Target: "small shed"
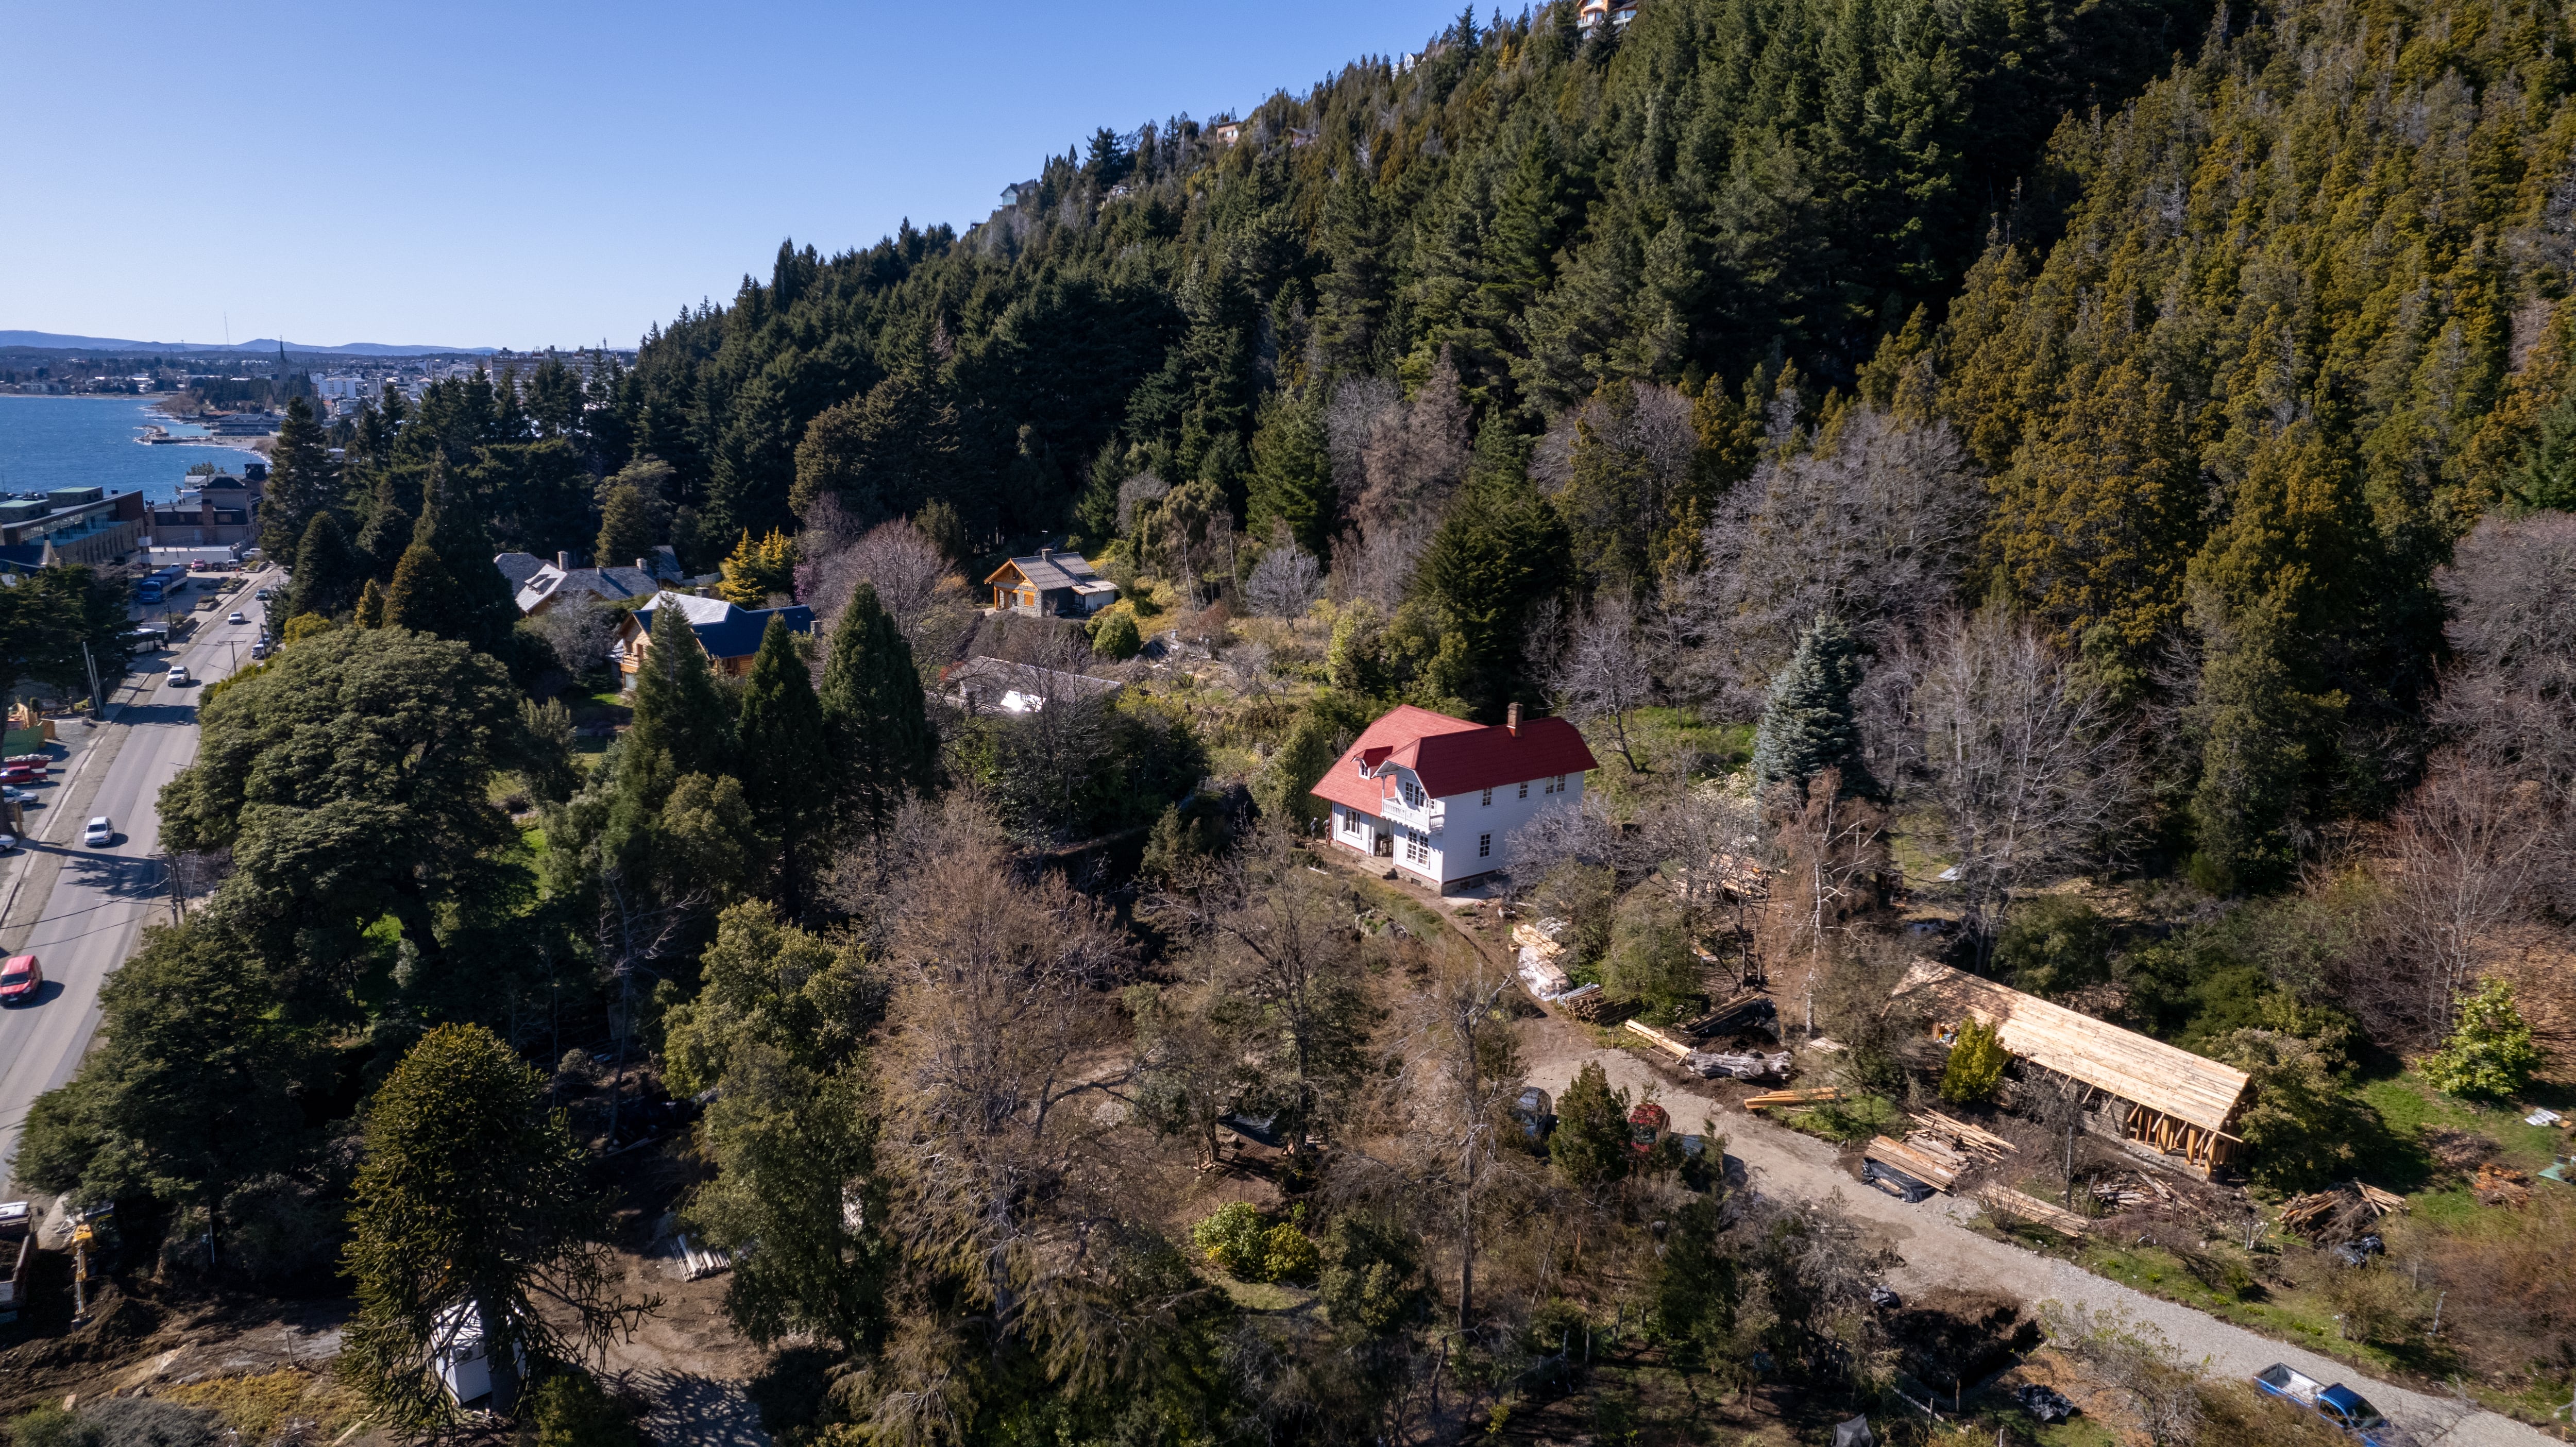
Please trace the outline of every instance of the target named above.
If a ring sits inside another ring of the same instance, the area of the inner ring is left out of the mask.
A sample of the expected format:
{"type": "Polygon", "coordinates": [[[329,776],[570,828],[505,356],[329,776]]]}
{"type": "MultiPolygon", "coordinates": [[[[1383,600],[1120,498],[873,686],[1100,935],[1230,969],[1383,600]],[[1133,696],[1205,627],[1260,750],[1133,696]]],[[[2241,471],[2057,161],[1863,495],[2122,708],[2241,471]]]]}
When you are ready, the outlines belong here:
{"type": "Polygon", "coordinates": [[[1899,985],[1895,996],[1927,1011],[1939,1032],[1971,1018],[1991,1028],[2028,1077],[2046,1081],[2114,1125],[2119,1136],[2173,1158],[2204,1176],[2229,1162],[2244,1144],[2232,1131],[2250,1098],[2248,1073],[1930,960],[1917,960],[1899,985]]]}
{"type": "Polygon", "coordinates": [[[1074,553],[1044,547],[1037,554],[1009,559],[984,581],[991,590],[993,609],[1031,616],[1088,617],[1118,600],[1117,586],[1099,577],[1087,560],[1074,553]]]}

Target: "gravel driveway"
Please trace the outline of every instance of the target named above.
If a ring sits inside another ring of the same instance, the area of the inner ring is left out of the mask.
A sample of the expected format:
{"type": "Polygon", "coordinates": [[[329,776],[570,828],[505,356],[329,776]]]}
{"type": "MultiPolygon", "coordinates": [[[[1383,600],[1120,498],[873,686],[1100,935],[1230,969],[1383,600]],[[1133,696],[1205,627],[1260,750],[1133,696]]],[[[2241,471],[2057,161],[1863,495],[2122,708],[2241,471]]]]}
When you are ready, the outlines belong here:
{"type": "Polygon", "coordinates": [[[1579,1029],[1552,1016],[1530,1027],[1527,1079],[1560,1099],[1585,1061],[1599,1062],[1612,1084],[1640,1095],[1651,1084],[1679,1131],[1696,1132],[1705,1116],[1728,1141],[1727,1153],[1745,1163],[1753,1187],[1776,1199],[1807,1201],[1841,1197],[1845,1211],[1878,1230],[1906,1262],[1890,1278],[1900,1292],[1971,1284],[2037,1304],[2051,1299],[2152,1324],[2188,1358],[2203,1359],[2212,1375],[2244,1379],[2279,1361],[2324,1381],[2347,1383],[2417,1436],[2423,1447],[2533,1447],[2556,1439],[2496,1413],[2357,1376],[2340,1363],[2094,1275],[2079,1267],[1976,1234],[1960,1224],[1978,1214],[1978,1206],[1942,1194],[1912,1206],[1863,1185],[1840,1167],[1832,1146],[1738,1110],[1729,1113],[1715,1098],[1665,1080],[1634,1054],[1594,1047],[1579,1029]]]}

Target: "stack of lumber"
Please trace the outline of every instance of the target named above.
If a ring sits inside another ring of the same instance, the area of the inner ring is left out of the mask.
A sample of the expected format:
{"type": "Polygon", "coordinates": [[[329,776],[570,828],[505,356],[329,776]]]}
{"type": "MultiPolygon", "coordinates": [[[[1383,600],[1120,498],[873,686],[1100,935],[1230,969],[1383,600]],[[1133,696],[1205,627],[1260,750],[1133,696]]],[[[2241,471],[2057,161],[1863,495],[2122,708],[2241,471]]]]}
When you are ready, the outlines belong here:
{"type": "Polygon", "coordinates": [[[1873,1138],[1863,1149],[1863,1158],[1890,1167],[1940,1190],[1949,1190],[1964,1168],[1964,1163],[1954,1154],[1944,1152],[1937,1154],[1920,1149],[1912,1142],[1899,1142],[1882,1135],[1873,1138]]]}
{"type": "Polygon", "coordinates": [[[1513,928],[1510,936],[1516,945],[1535,951],[1542,958],[1552,962],[1562,949],[1556,938],[1566,928],[1561,920],[1543,919],[1534,923],[1518,923],[1513,928]]]}
{"type": "Polygon", "coordinates": [[[2071,1237],[2083,1235],[2088,1227],[2084,1218],[2021,1192],[1996,1184],[1988,1184],[1976,1188],[1971,1194],[1995,1214],[2033,1222],[2071,1237]]]}
{"type": "Polygon", "coordinates": [[[1744,1109],[1755,1111],[1775,1107],[1797,1106],[1839,1101],[1845,1098],[1845,1094],[1840,1088],[1826,1087],[1774,1091],[1750,1097],[1744,1102],[1744,1109]]]}
{"type": "Polygon", "coordinates": [[[2526,1204],[2530,1197],[2530,1177],[2527,1173],[2488,1162],[2481,1165],[2471,1188],[2473,1195],[2485,1205],[2519,1207],[2526,1204]]]}
{"type": "Polygon", "coordinates": [[[1552,1002],[1577,1019],[1590,1023],[1598,1023],[1610,1005],[1598,984],[1586,984],[1559,996],[1552,1002]]]}
{"type": "Polygon", "coordinates": [[[1991,1164],[2016,1151],[2017,1147],[2010,1141],[1967,1123],[1934,1111],[1922,1111],[1915,1117],[1922,1130],[1942,1138],[1951,1148],[1974,1158],[1979,1162],[1991,1164]]]}

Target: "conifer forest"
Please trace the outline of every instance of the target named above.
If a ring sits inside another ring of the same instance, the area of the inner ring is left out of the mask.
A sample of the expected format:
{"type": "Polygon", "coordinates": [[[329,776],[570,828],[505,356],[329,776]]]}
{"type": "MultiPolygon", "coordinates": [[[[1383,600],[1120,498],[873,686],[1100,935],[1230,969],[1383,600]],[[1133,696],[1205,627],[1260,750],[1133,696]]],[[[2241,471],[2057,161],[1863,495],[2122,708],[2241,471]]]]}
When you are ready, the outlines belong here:
{"type": "Polygon", "coordinates": [[[233,1397],[157,1392],[168,1420],[61,1401],[106,1347],[66,1325],[0,1336],[0,1442],[421,1440],[932,1447],[1825,1442],[1856,1416],[1883,1442],[2274,1444],[2349,1440],[2197,1338],[2011,1285],[2038,1258],[2315,1357],[2417,1433],[2445,1412],[2536,1442],[2576,1391],[2576,5],[2520,0],[1644,0],[1617,24],[1554,4],[1480,17],[1220,117],[1101,125],[968,225],[914,225],[858,250],[789,241],[727,297],[684,306],[637,350],[434,384],[326,422],[291,404],[263,512],[269,555],[293,561],[280,649],[201,699],[202,751],[159,795],[183,901],[105,988],[101,1044],[30,1112],[14,1170],[25,1187],[120,1214],[112,1289],[131,1323],[340,1302],[344,1345],[251,1429],[233,1397]],[[1597,766],[1510,838],[1481,889],[1443,896],[1350,842],[1316,787],[1399,704],[1487,726],[1570,721],[1597,766]],[[2212,1157],[2177,1164],[1988,1024],[1939,1014],[1912,986],[1936,962],[2244,1082],[2212,1157]],[[1079,619],[995,609],[996,570],[1074,554],[1116,593],[1079,619]],[[495,554],[660,574],[635,596],[530,603],[495,554]],[[497,1380],[471,1412],[429,1370],[470,1312],[497,1380]],[[675,1418],[677,1372],[732,1393],[742,1437],[675,1418]],[[1953,1162],[1924,1205],[1881,1189],[1889,1149],[1953,1162]],[[1677,1067],[1679,1037],[1756,1062],[1759,1082],[1677,1067]],[[752,618],[729,653],[699,621],[720,600],[752,618]],[[2031,1387],[2075,1399],[2084,1436],[2029,1407],[2031,1387]]]}

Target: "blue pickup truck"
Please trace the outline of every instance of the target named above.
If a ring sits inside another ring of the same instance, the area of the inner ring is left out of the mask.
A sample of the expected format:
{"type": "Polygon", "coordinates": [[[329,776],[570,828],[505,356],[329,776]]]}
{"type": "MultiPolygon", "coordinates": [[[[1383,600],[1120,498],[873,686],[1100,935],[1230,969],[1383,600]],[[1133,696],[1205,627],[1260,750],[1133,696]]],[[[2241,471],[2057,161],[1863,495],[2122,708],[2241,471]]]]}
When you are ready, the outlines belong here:
{"type": "Polygon", "coordinates": [[[2339,1383],[2329,1386],[2278,1362],[2254,1377],[2254,1383],[2261,1391],[2290,1402],[2321,1417],[2367,1447],[2408,1447],[2410,1440],[2365,1399],[2339,1383]]]}

